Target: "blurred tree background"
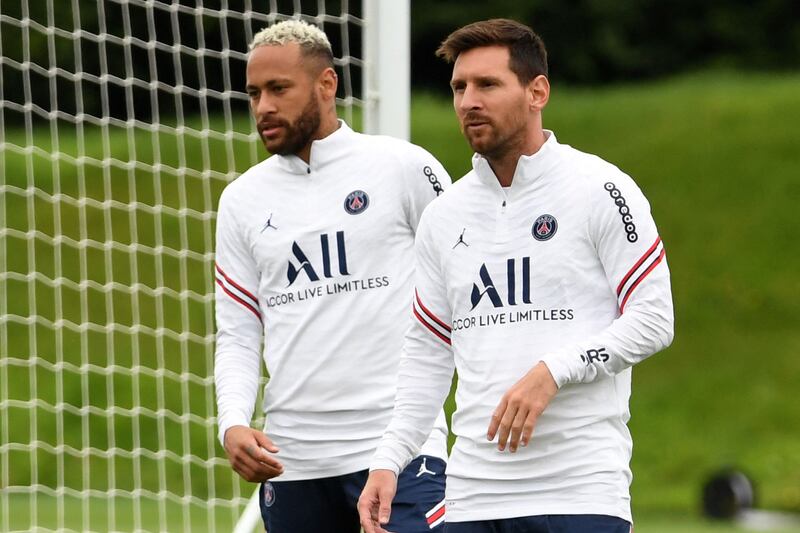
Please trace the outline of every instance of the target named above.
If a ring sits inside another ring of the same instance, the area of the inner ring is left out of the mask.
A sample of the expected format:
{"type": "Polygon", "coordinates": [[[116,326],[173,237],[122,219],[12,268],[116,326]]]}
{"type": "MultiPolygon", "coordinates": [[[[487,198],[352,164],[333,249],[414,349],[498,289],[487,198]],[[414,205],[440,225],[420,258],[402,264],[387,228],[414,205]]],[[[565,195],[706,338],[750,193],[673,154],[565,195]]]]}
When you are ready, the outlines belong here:
{"type": "Polygon", "coordinates": [[[797,69],[800,65],[800,3],[796,0],[632,0],[538,0],[534,2],[521,2],[517,0],[494,0],[487,2],[463,0],[412,1],[412,84],[417,87],[447,90],[449,72],[433,54],[444,36],[462,25],[485,18],[504,17],[516,19],[529,25],[542,37],[548,49],[551,67],[550,78],[572,84],[604,84],[621,81],[649,79],[710,67],[723,67],[757,71],[797,69]]]}
{"type": "MultiPolygon", "coordinates": [[[[543,38],[549,51],[552,80],[573,85],[593,85],[655,78],[711,67],[722,67],[758,71],[772,71],[800,69],[800,3],[796,0],[539,0],[530,3],[515,0],[411,0],[412,88],[447,93],[450,71],[433,53],[441,41],[456,28],[477,20],[495,17],[511,17],[532,26],[543,38]]],[[[228,39],[233,50],[246,51],[247,39],[244,25],[222,32],[218,18],[205,17],[201,31],[180,13],[148,19],[142,7],[130,6],[128,16],[120,3],[104,2],[102,27],[95,0],[78,0],[79,21],[56,18],[55,24],[69,31],[81,29],[91,32],[124,35],[123,26],[130,23],[133,36],[145,42],[152,40],[181,43],[189,48],[221,49],[221,39],[228,39]]],[[[81,60],[83,72],[98,75],[148,77],[150,68],[155,68],[159,80],[168,86],[177,83],[173,58],[156,50],[152,59],[140,48],[132,59],[133,72],[127,74],[124,61],[101,65],[102,53],[98,45],[82,40],[81,60]]],[[[73,43],[65,39],[49,51],[45,32],[29,32],[27,46],[21,46],[23,32],[7,25],[2,40],[4,57],[75,72],[73,43]]],[[[199,58],[209,90],[222,90],[227,68],[232,80],[244,80],[244,63],[207,56],[199,58]]],[[[34,103],[46,109],[51,108],[51,89],[43,74],[33,73],[29,89],[34,103]]],[[[152,98],[147,88],[135,88],[133,111],[139,119],[151,119],[152,98]]],[[[280,13],[291,13],[299,2],[304,12],[314,16],[319,8],[316,1],[282,0],[275,2],[280,13]]],[[[7,68],[3,81],[6,94],[25,91],[21,71],[7,68]]],[[[61,109],[68,112],[75,101],[75,85],[60,80],[57,89],[61,109]]],[[[82,96],[85,113],[99,115],[102,95],[88,91],[82,96]]],[[[208,9],[243,8],[245,0],[207,0],[202,4],[208,9]]],[[[29,18],[47,21],[48,2],[30,2],[29,18]]],[[[199,69],[184,68],[184,84],[197,87],[199,69]]],[[[361,57],[359,32],[350,32],[350,54],[361,57]]],[[[326,13],[339,13],[343,7],[340,0],[327,0],[324,9],[326,13]]],[[[163,110],[172,106],[172,95],[159,90],[159,107],[163,110]]],[[[11,3],[3,8],[5,14],[22,19],[22,8],[11,3]]],[[[360,17],[360,2],[344,2],[348,13],[360,17]]],[[[336,53],[341,48],[339,31],[328,31],[336,53]]],[[[112,117],[127,118],[124,106],[111,106],[112,117]]],[[[186,99],[184,112],[197,111],[198,100],[186,99]]],[[[108,94],[109,102],[121,101],[125,94],[119,89],[120,94],[108,94]]],[[[194,0],[179,0],[179,4],[195,5],[194,0]]],[[[217,100],[207,102],[213,112],[217,100]]],[[[356,70],[355,87],[361,84],[356,70]]]]}

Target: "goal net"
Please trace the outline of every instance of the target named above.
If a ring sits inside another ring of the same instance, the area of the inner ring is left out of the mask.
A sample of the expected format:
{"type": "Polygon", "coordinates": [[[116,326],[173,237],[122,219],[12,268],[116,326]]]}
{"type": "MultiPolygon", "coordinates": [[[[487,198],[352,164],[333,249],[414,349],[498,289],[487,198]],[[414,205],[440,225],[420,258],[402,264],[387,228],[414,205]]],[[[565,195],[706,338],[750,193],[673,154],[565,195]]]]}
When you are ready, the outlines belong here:
{"type": "Polygon", "coordinates": [[[393,24],[372,16],[390,2],[211,0],[25,0],[0,3],[0,531],[232,531],[255,488],[235,476],[217,440],[213,383],[213,234],[217,201],[225,185],[265,156],[248,111],[248,100],[243,91],[247,44],[257,30],[285,18],[302,18],[323,27],[333,43],[340,83],[338,98],[342,117],[358,128],[371,123],[390,133],[407,129],[402,117],[397,131],[376,110],[381,84],[369,69],[368,42],[383,42],[368,33],[393,24]]]}

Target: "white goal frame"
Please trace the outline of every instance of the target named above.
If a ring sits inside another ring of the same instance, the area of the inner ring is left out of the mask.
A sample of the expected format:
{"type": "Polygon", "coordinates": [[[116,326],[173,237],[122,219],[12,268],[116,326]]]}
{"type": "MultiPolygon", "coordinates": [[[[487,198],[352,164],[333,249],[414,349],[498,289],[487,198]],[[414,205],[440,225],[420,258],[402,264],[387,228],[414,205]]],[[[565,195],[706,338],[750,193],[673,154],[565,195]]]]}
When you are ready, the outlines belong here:
{"type": "MultiPolygon", "coordinates": [[[[228,20],[252,37],[252,30],[286,18],[302,18],[336,34],[335,56],[343,92],[337,99],[344,118],[366,132],[410,138],[410,0],[338,0],[336,13],[327,13],[325,0],[203,0],[193,4],[176,0],[23,0],[0,4],[0,531],[109,531],[189,530],[250,532],[260,527],[257,494],[232,471],[217,440],[213,387],[213,231],[217,199],[224,185],[265,156],[248,113],[243,80],[233,79],[230,66],[247,60],[242,36],[228,32],[228,20]],[[174,63],[174,86],[160,80],[154,66],[156,58],[174,63]],[[222,81],[206,79],[205,61],[219,61],[222,81]],[[205,40],[204,23],[219,26],[219,47],[205,40]],[[83,70],[90,54],[100,55],[97,71],[83,70]],[[349,38],[362,42],[362,58],[351,55],[349,38]],[[152,118],[141,118],[133,102],[144,102],[152,118]],[[194,30],[198,43],[190,46],[181,37],[194,30]],[[118,35],[110,29],[112,22],[125,30],[118,35]],[[96,111],[89,111],[91,99],[97,97],[96,111]]],[[[255,426],[264,422],[256,408],[255,426]]]]}

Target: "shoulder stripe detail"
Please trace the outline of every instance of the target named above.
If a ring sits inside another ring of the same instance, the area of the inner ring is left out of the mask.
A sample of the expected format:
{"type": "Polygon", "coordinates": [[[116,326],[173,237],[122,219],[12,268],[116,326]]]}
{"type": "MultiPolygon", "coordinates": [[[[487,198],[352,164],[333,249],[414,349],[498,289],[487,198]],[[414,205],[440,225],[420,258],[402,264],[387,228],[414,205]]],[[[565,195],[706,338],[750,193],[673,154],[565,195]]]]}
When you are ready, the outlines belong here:
{"type": "Polygon", "coordinates": [[[633,279],[633,273],[638,274],[634,281],[628,284],[620,303],[620,313],[623,313],[626,304],[631,295],[636,288],[658,265],[665,258],[665,250],[662,243],[657,239],[657,247],[651,253],[646,256],[645,261],[640,261],[632,272],[629,272],[628,279],[633,279]]]}
{"type": "Polygon", "coordinates": [[[423,325],[432,333],[446,344],[451,346],[451,328],[432,314],[421,302],[417,294],[413,302],[412,310],[414,315],[419,321],[423,325]]]}
{"type": "Polygon", "coordinates": [[[427,523],[430,529],[432,529],[443,523],[445,520],[445,514],[446,510],[445,505],[445,500],[442,500],[432,508],[432,509],[425,513],[427,523]]]}
{"type": "Polygon", "coordinates": [[[259,320],[263,322],[258,301],[251,293],[244,289],[238,284],[228,277],[220,267],[215,264],[215,270],[216,272],[215,281],[226,294],[253,313],[259,320]]]}

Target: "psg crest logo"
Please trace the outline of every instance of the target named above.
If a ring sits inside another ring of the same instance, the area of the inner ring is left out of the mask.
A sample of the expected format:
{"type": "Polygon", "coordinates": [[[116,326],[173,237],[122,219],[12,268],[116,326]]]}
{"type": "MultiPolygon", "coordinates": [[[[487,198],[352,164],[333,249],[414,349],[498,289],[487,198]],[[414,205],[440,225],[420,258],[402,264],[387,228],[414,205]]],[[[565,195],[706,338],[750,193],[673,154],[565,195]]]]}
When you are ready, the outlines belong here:
{"type": "Polygon", "coordinates": [[[539,241],[546,241],[553,237],[557,230],[558,226],[556,219],[552,215],[546,214],[538,217],[533,224],[531,232],[534,238],[539,241]]]}
{"type": "Polygon", "coordinates": [[[271,483],[268,482],[264,484],[263,497],[264,503],[266,507],[270,507],[274,504],[275,500],[275,493],[274,488],[271,483]]]}
{"type": "Polygon", "coordinates": [[[357,190],[350,193],[346,198],[344,203],[344,207],[347,213],[354,215],[362,212],[369,206],[369,198],[366,192],[361,190],[357,190]]]}

